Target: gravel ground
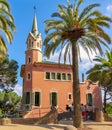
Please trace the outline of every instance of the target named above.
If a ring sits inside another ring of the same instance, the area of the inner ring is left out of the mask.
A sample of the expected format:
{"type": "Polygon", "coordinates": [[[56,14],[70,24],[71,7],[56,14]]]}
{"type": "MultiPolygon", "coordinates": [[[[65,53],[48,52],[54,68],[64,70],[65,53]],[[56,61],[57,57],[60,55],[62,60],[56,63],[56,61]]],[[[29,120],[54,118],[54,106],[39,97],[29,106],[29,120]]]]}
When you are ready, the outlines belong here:
{"type": "MultiPolygon", "coordinates": [[[[64,127],[68,126],[66,125],[71,125],[72,122],[66,122],[59,124],[55,124],[41,125],[25,125],[15,124],[0,126],[0,130],[64,130],[64,127]]],[[[84,122],[84,128],[78,130],[112,130],[112,122],[84,122]]]]}

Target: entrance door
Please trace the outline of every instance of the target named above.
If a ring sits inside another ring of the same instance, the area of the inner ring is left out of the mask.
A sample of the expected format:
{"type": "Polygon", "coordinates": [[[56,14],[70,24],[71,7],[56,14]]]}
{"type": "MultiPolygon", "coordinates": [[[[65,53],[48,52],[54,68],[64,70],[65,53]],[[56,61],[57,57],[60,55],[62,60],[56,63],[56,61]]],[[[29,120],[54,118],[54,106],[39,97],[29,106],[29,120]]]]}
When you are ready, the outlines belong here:
{"type": "Polygon", "coordinates": [[[51,94],[50,92],[50,105],[53,106],[57,106],[57,93],[56,92],[52,92],[51,94]]]}

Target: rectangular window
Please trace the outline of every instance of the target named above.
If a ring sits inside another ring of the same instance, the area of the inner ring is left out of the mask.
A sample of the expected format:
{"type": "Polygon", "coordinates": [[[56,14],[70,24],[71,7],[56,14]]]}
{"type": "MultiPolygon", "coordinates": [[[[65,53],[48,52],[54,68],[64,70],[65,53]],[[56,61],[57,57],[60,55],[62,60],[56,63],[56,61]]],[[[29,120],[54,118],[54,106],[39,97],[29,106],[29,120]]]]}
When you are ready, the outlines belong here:
{"type": "Polygon", "coordinates": [[[62,73],[62,80],[66,80],[66,74],[64,73],[62,73]]]}
{"type": "Polygon", "coordinates": [[[67,79],[70,80],[71,80],[71,74],[67,74],[67,79]]]}
{"type": "Polygon", "coordinates": [[[35,95],[34,100],[35,100],[34,103],[35,106],[40,106],[40,99],[41,95],[40,97],[40,92],[35,92],[34,97],[35,95]]]}
{"type": "Polygon", "coordinates": [[[51,79],[55,79],[55,73],[51,73],[51,79]]]}
{"type": "Polygon", "coordinates": [[[30,104],[30,92],[26,92],[25,97],[25,104],[30,104]]]}
{"type": "Polygon", "coordinates": [[[61,80],[61,74],[59,73],[57,73],[57,79],[60,80],[61,80]]]}
{"type": "Polygon", "coordinates": [[[92,94],[91,93],[87,93],[89,94],[86,94],[86,101],[88,106],[92,106],[93,102],[92,94]]]}
{"type": "Polygon", "coordinates": [[[50,79],[50,72],[46,72],[46,79],[50,79]]]}

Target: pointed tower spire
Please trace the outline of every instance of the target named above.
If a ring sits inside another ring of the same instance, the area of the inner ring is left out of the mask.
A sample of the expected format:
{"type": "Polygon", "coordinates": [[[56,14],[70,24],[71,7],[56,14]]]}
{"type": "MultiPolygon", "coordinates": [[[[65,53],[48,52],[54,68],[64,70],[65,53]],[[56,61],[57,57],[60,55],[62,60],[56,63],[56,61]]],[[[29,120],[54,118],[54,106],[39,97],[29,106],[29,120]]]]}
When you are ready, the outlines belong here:
{"type": "Polygon", "coordinates": [[[31,31],[34,36],[36,36],[38,33],[37,23],[36,14],[36,7],[34,5],[34,16],[32,28],[32,31],[31,31]]]}

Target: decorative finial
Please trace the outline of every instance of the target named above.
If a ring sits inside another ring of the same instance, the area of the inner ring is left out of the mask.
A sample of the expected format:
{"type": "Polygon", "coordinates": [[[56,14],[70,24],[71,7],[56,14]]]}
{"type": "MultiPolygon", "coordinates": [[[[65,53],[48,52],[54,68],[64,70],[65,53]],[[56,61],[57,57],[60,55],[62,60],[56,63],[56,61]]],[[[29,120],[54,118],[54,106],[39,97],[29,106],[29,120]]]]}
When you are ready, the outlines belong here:
{"type": "Polygon", "coordinates": [[[36,13],[36,6],[34,6],[34,13],[36,13]]]}

